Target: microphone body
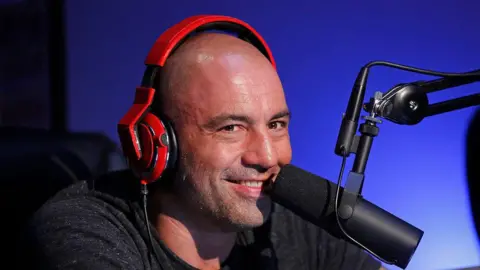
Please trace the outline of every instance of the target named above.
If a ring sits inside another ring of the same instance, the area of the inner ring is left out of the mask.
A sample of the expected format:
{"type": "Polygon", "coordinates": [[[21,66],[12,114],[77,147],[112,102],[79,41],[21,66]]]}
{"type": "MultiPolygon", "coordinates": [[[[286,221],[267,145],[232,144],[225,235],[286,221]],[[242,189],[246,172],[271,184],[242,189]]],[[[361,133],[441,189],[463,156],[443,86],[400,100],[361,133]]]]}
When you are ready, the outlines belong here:
{"type": "MultiPolygon", "coordinates": [[[[381,258],[403,269],[407,267],[423,235],[423,231],[384,210],[358,195],[353,214],[347,219],[339,218],[343,229],[355,240],[376,254],[381,258]]],[[[292,165],[286,165],[281,171],[272,185],[269,194],[273,201],[292,211],[299,216],[325,230],[335,236],[350,241],[343,233],[338,224],[335,209],[335,196],[337,188],[336,184],[292,165]]],[[[344,192],[341,186],[339,196],[339,205],[344,192]]]]}

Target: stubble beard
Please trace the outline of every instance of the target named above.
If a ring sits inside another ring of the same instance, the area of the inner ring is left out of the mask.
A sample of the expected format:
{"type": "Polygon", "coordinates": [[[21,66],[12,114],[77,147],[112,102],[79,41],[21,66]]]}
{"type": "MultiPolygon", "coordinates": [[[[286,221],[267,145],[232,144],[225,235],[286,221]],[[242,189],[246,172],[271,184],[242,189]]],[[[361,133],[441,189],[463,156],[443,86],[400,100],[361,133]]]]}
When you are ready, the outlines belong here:
{"type": "Polygon", "coordinates": [[[267,219],[271,210],[271,201],[269,197],[262,197],[257,200],[250,198],[241,197],[228,187],[228,183],[223,183],[222,180],[211,181],[207,182],[208,177],[200,176],[203,181],[195,181],[192,176],[187,173],[183,173],[181,179],[178,179],[174,189],[177,196],[184,206],[187,213],[194,216],[193,220],[198,220],[198,225],[203,226],[205,230],[214,230],[224,232],[238,232],[254,228],[262,225],[267,219]]]}

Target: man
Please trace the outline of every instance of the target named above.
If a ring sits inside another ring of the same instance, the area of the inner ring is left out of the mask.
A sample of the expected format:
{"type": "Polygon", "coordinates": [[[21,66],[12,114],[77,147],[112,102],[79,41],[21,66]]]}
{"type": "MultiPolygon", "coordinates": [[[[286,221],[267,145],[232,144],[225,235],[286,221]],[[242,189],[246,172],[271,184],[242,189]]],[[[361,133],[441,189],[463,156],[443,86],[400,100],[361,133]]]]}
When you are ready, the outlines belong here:
{"type": "Polygon", "coordinates": [[[273,205],[269,198],[255,189],[276,176],[282,166],[290,162],[292,154],[288,130],[290,116],[281,83],[271,63],[252,45],[230,35],[217,33],[203,33],[190,38],[170,56],[163,70],[162,84],[158,86],[161,97],[153,111],[165,115],[173,121],[180,149],[178,168],[169,185],[157,184],[150,186],[148,214],[150,226],[145,224],[140,200],[138,180],[128,171],[115,172],[96,180],[94,184],[79,183],[61,192],[38,212],[33,220],[29,238],[33,248],[33,260],[38,268],[57,269],[275,269],[378,270],[381,264],[356,247],[333,237],[278,205],[273,205]],[[152,228],[151,244],[146,226],[152,228]]]}

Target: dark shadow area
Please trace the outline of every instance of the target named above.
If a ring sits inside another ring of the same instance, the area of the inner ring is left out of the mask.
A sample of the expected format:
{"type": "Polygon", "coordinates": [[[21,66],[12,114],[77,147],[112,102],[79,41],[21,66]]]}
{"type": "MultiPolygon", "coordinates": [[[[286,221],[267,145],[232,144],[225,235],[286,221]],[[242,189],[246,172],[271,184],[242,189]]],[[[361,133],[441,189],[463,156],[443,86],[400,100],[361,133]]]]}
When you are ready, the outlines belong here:
{"type": "Polygon", "coordinates": [[[52,124],[50,118],[52,117],[51,86],[59,84],[57,83],[51,84],[51,63],[58,63],[58,61],[51,62],[52,58],[63,59],[59,51],[51,53],[52,38],[58,36],[58,33],[49,30],[50,19],[48,6],[50,2],[60,2],[62,1],[37,0],[11,1],[0,1],[0,59],[0,126],[16,126],[40,128],[49,128],[52,124]]]}
{"type": "Polygon", "coordinates": [[[474,115],[472,119],[468,128],[467,134],[466,145],[466,167],[468,186],[469,192],[470,204],[472,211],[473,218],[479,240],[480,240],[480,109],[478,109],[474,115]]]}

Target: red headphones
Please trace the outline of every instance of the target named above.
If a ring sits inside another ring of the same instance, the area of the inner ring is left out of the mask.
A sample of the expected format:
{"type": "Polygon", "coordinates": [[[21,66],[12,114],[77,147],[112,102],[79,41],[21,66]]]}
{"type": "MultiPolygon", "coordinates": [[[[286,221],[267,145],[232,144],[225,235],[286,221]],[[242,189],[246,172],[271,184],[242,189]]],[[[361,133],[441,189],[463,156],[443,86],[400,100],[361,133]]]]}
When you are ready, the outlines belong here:
{"type": "Polygon", "coordinates": [[[143,184],[149,184],[159,179],[167,168],[173,168],[176,162],[178,149],[174,131],[169,122],[162,118],[149,112],[155,95],[155,82],[158,86],[158,74],[169,56],[176,49],[192,34],[206,31],[219,30],[238,35],[238,37],[252,44],[267,57],[275,69],[276,65],[271,52],[264,40],[253,28],[243,21],[231,17],[215,15],[200,15],[187,18],[168,29],[159,37],[146,57],[145,63],[147,67],[140,86],[136,88],[134,103],[118,124],[118,132],[123,151],[130,167],[141,179],[143,184]]]}

